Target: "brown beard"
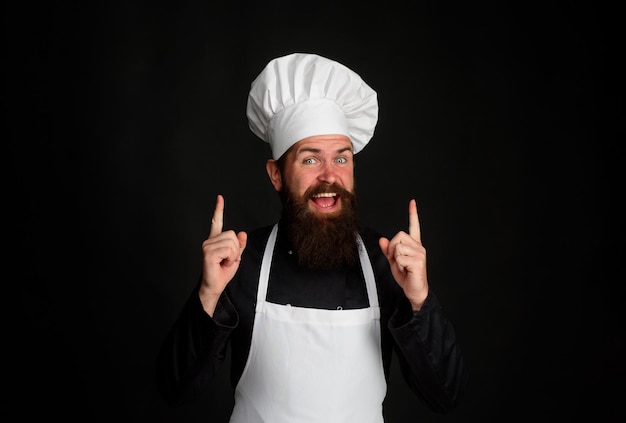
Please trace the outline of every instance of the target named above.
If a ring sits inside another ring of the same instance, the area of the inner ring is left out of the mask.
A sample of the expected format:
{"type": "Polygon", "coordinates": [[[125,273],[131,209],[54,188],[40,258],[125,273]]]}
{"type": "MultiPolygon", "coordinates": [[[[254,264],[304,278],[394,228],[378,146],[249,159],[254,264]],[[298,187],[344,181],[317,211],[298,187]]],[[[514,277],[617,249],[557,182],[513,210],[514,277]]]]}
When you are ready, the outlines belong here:
{"type": "Polygon", "coordinates": [[[283,220],[287,223],[288,233],[300,265],[313,270],[321,270],[336,269],[344,265],[352,266],[358,263],[359,251],[356,237],[361,228],[357,215],[357,204],[355,195],[336,184],[330,185],[319,185],[308,189],[303,196],[299,197],[291,191],[286,184],[281,194],[283,205],[283,220]],[[324,192],[336,192],[341,199],[341,210],[332,214],[317,214],[310,210],[308,202],[312,195],[324,192]]]}

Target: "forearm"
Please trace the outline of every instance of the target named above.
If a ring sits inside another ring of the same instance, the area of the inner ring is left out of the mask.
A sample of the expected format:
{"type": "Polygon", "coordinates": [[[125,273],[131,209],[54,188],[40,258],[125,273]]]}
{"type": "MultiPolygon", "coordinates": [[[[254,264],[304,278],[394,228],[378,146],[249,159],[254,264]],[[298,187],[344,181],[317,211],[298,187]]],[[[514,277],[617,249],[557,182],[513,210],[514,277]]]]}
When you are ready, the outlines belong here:
{"type": "Polygon", "coordinates": [[[431,291],[421,310],[403,318],[397,314],[390,322],[390,329],[395,341],[404,378],[413,391],[425,401],[434,412],[444,413],[455,407],[464,389],[467,375],[464,360],[452,325],[443,315],[436,297],[431,291]]]}
{"type": "Polygon", "coordinates": [[[194,290],[177,319],[165,338],[158,355],[156,366],[158,388],[165,401],[172,406],[177,406],[197,396],[213,378],[224,358],[228,338],[233,327],[237,325],[237,315],[224,295],[225,305],[220,302],[215,311],[215,319],[211,318],[203,309],[197,290],[194,290]]]}

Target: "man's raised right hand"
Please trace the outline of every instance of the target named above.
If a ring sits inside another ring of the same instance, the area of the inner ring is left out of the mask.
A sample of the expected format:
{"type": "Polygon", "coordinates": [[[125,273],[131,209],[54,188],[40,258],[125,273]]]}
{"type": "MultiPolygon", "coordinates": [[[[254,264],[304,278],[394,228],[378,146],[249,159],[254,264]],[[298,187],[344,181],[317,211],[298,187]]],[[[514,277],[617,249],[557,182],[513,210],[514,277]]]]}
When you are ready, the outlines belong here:
{"type": "Polygon", "coordinates": [[[238,233],[232,230],[223,231],[224,199],[222,195],[218,195],[215,209],[212,219],[209,237],[202,243],[203,255],[202,282],[199,293],[204,310],[212,317],[219,297],[238,269],[242,254],[247,242],[247,233],[242,231],[238,233]]]}

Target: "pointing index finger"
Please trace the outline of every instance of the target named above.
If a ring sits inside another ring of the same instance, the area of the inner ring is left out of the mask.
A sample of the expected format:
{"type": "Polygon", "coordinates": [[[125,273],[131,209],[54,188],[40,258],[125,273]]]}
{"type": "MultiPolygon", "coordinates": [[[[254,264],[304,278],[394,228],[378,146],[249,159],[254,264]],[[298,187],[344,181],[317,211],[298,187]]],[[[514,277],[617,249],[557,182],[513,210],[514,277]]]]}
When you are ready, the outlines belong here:
{"type": "Polygon", "coordinates": [[[223,228],[224,201],[223,196],[218,194],[215,208],[213,216],[211,220],[211,227],[209,237],[215,236],[221,233],[223,228]]]}
{"type": "Polygon", "coordinates": [[[419,220],[417,210],[417,205],[415,199],[412,199],[409,204],[409,234],[411,237],[421,243],[421,234],[419,220]]]}

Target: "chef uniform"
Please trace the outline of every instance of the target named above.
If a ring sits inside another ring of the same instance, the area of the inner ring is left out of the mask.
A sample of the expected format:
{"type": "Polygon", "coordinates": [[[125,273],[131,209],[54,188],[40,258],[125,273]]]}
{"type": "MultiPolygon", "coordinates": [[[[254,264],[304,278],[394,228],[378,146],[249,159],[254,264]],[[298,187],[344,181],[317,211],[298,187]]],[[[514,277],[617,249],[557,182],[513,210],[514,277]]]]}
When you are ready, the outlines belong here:
{"type": "MultiPolygon", "coordinates": [[[[432,410],[442,412],[454,407],[463,388],[466,372],[452,327],[441,312],[437,299],[430,291],[420,311],[415,314],[390,272],[388,262],[378,247],[379,235],[369,231],[359,234],[360,268],[314,275],[286,259],[283,234],[278,233],[278,224],[250,232],[237,272],[224,291],[212,316],[205,313],[197,291],[193,292],[162,345],[157,364],[157,381],[160,393],[171,406],[180,405],[200,396],[214,376],[226,353],[227,345],[231,345],[231,379],[235,388],[231,423],[283,422],[356,423],[381,423],[393,347],[396,351],[404,378],[410,387],[432,410]],[[346,307],[327,307],[330,298],[346,302],[346,307]]],[[[251,131],[270,146],[273,159],[278,160],[295,142],[314,135],[339,134],[350,137],[354,154],[360,152],[372,138],[378,118],[377,94],[354,72],[338,62],[313,54],[294,53],[271,60],[252,83],[247,102],[248,123],[251,131]]]]}
{"type": "Polygon", "coordinates": [[[278,225],[275,225],[270,235],[263,258],[258,286],[256,310],[250,350],[247,363],[235,391],[235,406],[230,422],[237,423],[268,422],[278,423],[305,422],[331,423],[335,422],[376,423],[383,422],[382,405],[386,392],[386,383],[383,369],[380,345],[380,312],[373,271],[363,244],[359,237],[360,260],[365,279],[370,307],[351,310],[330,310],[298,307],[267,302],[266,295],[278,225]]]}

